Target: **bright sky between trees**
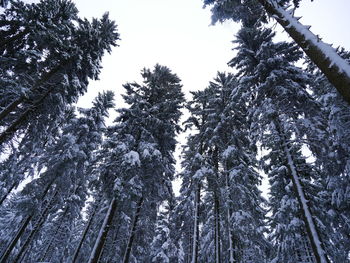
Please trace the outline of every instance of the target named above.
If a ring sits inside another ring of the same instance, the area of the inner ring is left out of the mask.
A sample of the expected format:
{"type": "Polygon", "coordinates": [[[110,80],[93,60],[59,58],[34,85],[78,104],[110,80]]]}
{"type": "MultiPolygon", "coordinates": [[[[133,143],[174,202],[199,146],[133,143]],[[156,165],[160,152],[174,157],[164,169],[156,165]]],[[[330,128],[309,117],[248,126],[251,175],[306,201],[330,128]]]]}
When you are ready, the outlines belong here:
{"type": "MultiPolygon", "coordinates": [[[[117,107],[121,105],[122,84],[129,81],[140,80],[140,70],[144,67],[152,67],[157,63],[167,66],[181,78],[186,93],[191,90],[204,89],[210,80],[215,76],[217,71],[230,71],[226,64],[234,55],[232,39],[239,28],[238,24],[228,23],[211,26],[210,9],[203,9],[203,0],[119,0],[115,1],[105,0],[74,0],[80,12],[80,16],[89,18],[94,17],[100,17],[104,12],[109,11],[110,15],[117,23],[121,37],[120,46],[114,49],[112,54],[104,57],[103,63],[104,67],[100,76],[100,81],[91,83],[88,94],[79,102],[81,106],[89,104],[93,97],[102,89],[109,89],[116,92],[117,107]]],[[[332,43],[336,46],[341,45],[350,50],[350,36],[347,31],[350,24],[350,17],[347,12],[350,8],[350,0],[317,0],[313,2],[304,0],[300,8],[297,12],[297,16],[303,16],[301,22],[306,25],[312,25],[311,30],[322,37],[325,42],[332,43]]],[[[286,34],[282,33],[276,39],[286,39],[286,34]]]]}

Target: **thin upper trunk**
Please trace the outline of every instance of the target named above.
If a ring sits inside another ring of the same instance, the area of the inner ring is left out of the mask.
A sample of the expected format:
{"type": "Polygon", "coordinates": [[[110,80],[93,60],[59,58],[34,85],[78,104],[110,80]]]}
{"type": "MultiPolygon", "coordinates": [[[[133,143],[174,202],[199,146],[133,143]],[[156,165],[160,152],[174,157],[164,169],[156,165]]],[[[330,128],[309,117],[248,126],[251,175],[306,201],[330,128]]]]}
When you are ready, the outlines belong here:
{"type": "Polygon", "coordinates": [[[0,207],[2,204],[6,199],[11,192],[17,185],[17,183],[13,183],[9,189],[7,190],[6,194],[3,194],[5,195],[1,198],[0,203],[0,207]]]}
{"type": "MultiPolygon", "coordinates": [[[[33,214],[32,214],[28,216],[27,217],[23,222],[21,226],[18,230],[16,234],[11,241],[7,247],[0,260],[0,263],[4,263],[8,262],[7,260],[18,241],[23,234],[24,234],[25,230],[29,224],[33,216],[33,214]]],[[[46,188],[43,193],[41,198],[45,198],[53,182],[51,182],[46,188]]]]}
{"type": "Polygon", "coordinates": [[[288,142],[284,134],[283,128],[279,125],[279,120],[274,122],[274,126],[279,134],[283,139],[283,149],[287,159],[287,165],[293,184],[299,205],[300,205],[302,216],[306,229],[306,231],[310,241],[314,256],[315,256],[317,263],[330,263],[329,259],[324,250],[324,246],[320,239],[318,230],[313,218],[311,211],[309,207],[308,201],[305,195],[304,190],[301,184],[299,176],[287,143],[288,142]]]}
{"type": "Polygon", "coordinates": [[[75,251],[73,256],[72,263],[75,263],[78,257],[80,250],[90,228],[94,219],[96,212],[98,208],[98,203],[93,210],[90,216],[80,240],[78,245],[75,251]]]}
{"type": "Polygon", "coordinates": [[[141,208],[143,201],[143,197],[141,197],[138,202],[137,204],[136,211],[134,218],[134,219],[130,233],[128,242],[126,250],[123,261],[123,263],[128,263],[130,258],[131,251],[134,239],[135,239],[136,230],[138,222],[140,215],[141,208]]]}
{"type": "Polygon", "coordinates": [[[218,175],[219,171],[218,170],[219,164],[218,153],[218,149],[216,146],[213,152],[213,163],[215,168],[216,176],[216,180],[213,187],[214,187],[213,191],[214,205],[214,212],[215,232],[215,262],[217,263],[221,263],[221,236],[220,223],[221,225],[220,218],[220,205],[218,193],[218,188],[219,190],[218,183],[219,180],[218,175]]]}
{"type": "Polygon", "coordinates": [[[52,89],[48,89],[40,99],[35,102],[34,102],[33,106],[30,107],[9,126],[0,134],[0,145],[4,143],[6,141],[8,137],[13,135],[19,128],[21,124],[26,121],[30,114],[34,111],[35,111],[36,107],[40,105],[50,93],[52,89]]]}
{"type": "Polygon", "coordinates": [[[317,66],[338,91],[347,102],[350,103],[350,65],[345,60],[341,58],[331,46],[322,42],[319,37],[313,34],[308,27],[302,25],[290,12],[285,10],[277,4],[275,0],[258,0],[264,7],[268,14],[275,18],[276,20],[284,29],[304,51],[313,63],[317,65],[317,66]]]}
{"type": "Polygon", "coordinates": [[[8,259],[13,249],[17,243],[18,241],[25,231],[32,217],[33,216],[28,216],[23,222],[21,226],[14,237],[11,241],[9,245],[7,247],[0,260],[0,263],[4,263],[8,262],[8,259]]]}
{"type": "MultiPolygon", "coordinates": [[[[229,263],[233,263],[235,262],[234,253],[234,242],[233,235],[230,223],[231,223],[231,214],[232,216],[231,206],[229,202],[228,204],[227,214],[228,230],[229,248],[229,263]]],[[[229,173],[227,172],[226,177],[226,185],[227,191],[230,191],[230,184],[229,177],[229,173]]],[[[228,202],[232,201],[231,200],[230,193],[228,202]]],[[[227,166],[225,170],[228,171],[227,170],[227,166]]]]}
{"type": "MultiPolygon", "coordinates": [[[[48,72],[44,73],[40,79],[31,87],[31,91],[37,91],[40,86],[47,82],[61,70],[66,66],[68,65],[69,61],[70,60],[66,60],[62,62],[59,65],[48,72]]],[[[5,108],[0,112],[0,123],[23,102],[26,100],[25,96],[22,96],[12,102],[5,108]]],[[[51,93],[54,87],[48,89],[51,93]]]]}
{"type": "Polygon", "coordinates": [[[64,218],[68,210],[67,207],[64,211],[64,212],[59,221],[58,225],[57,225],[55,230],[44,252],[42,257],[40,258],[39,262],[41,262],[45,261],[45,259],[50,251],[60,229],[65,220],[65,218],[64,218]]]}
{"type": "Polygon", "coordinates": [[[39,217],[36,224],[33,229],[29,234],[28,236],[21,247],[18,253],[13,262],[15,263],[23,261],[22,260],[23,255],[26,253],[26,252],[35,235],[40,229],[44,223],[47,217],[49,211],[51,207],[54,200],[58,193],[58,191],[55,191],[55,192],[51,198],[50,199],[44,210],[39,217]]]}
{"type": "Polygon", "coordinates": [[[220,222],[220,218],[219,201],[217,193],[217,191],[215,191],[214,194],[214,209],[215,227],[215,262],[217,263],[221,263],[221,239],[220,222]]]}
{"type": "Polygon", "coordinates": [[[91,254],[88,262],[91,263],[98,263],[99,261],[100,256],[101,256],[104,245],[107,238],[108,233],[110,229],[111,223],[113,219],[117,207],[117,203],[115,198],[113,198],[111,202],[103,223],[100,229],[100,231],[91,254]]]}
{"type": "Polygon", "coordinates": [[[195,196],[195,206],[194,225],[194,229],[192,251],[192,258],[191,263],[196,263],[198,262],[199,246],[199,211],[200,203],[201,187],[200,182],[198,182],[195,196]]]}

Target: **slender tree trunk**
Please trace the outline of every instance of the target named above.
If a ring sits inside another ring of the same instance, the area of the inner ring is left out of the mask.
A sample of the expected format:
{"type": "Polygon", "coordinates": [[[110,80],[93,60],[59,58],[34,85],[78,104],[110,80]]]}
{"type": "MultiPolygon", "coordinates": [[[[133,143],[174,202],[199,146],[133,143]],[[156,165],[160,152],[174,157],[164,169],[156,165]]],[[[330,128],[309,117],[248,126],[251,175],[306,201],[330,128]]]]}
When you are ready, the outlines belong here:
{"type": "Polygon", "coordinates": [[[102,250],[104,246],[113,218],[117,207],[117,203],[115,198],[113,198],[111,202],[103,223],[100,229],[100,231],[91,254],[88,262],[91,263],[98,263],[101,255],[102,250]]]}
{"type": "MultiPolygon", "coordinates": [[[[23,222],[23,223],[10,243],[7,247],[5,251],[0,260],[0,263],[4,263],[8,262],[7,260],[11,253],[13,249],[22,235],[24,234],[25,230],[29,224],[33,216],[33,214],[32,214],[28,216],[27,217],[23,222]]],[[[53,183],[53,180],[52,182],[48,184],[42,195],[42,199],[43,197],[44,199],[53,183]]]]}
{"type": "Polygon", "coordinates": [[[21,262],[22,256],[24,255],[33,239],[35,235],[40,229],[44,223],[47,217],[49,210],[51,207],[54,200],[58,193],[58,191],[55,191],[55,192],[51,198],[50,199],[44,210],[39,217],[36,224],[31,232],[24,242],[17,255],[14,260],[14,263],[21,262]]]}
{"type": "Polygon", "coordinates": [[[6,199],[11,192],[17,185],[17,183],[13,183],[6,193],[0,200],[0,207],[2,204],[6,199]]]}
{"type": "Polygon", "coordinates": [[[219,201],[217,193],[217,191],[215,191],[214,194],[214,209],[215,227],[215,262],[217,263],[221,263],[221,242],[220,244],[221,239],[220,222],[220,220],[219,201]]]}
{"type": "Polygon", "coordinates": [[[302,25],[290,12],[285,10],[277,4],[275,0],[258,0],[263,6],[267,12],[269,14],[276,19],[276,20],[293,39],[304,51],[311,60],[322,72],[338,91],[347,102],[350,103],[350,65],[343,59],[342,59],[332,47],[322,42],[319,37],[313,34],[308,27],[302,25]]]}
{"type": "Polygon", "coordinates": [[[218,179],[219,181],[218,175],[219,171],[218,170],[219,164],[218,153],[218,149],[219,148],[215,147],[212,158],[213,158],[213,162],[215,169],[216,175],[216,179],[214,183],[214,190],[213,194],[214,204],[214,211],[215,231],[215,262],[217,263],[221,263],[221,240],[220,219],[220,205],[218,193],[218,179]]]}
{"type": "MultiPolygon", "coordinates": [[[[61,70],[66,66],[68,65],[69,61],[70,60],[62,61],[59,65],[48,72],[43,74],[43,76],[35,83],[31,89],[31,91],[36,91],[43,84],[47,82],[61,70]]],[[[0,112],[0,122],[1,122],[23,102],[27,99],[23,95],[16,100],[12,102],[5,108],[0,112]]],[[[52,87],[48,89],[50,94],[54,88],[52,87]]],[[[47,96],[45,94],[44,98],[47,96]]],[[[34,105],[35,107],[35,102],[34,105]]]]}
{"type": "Polygon", "coordinates": [[[311,211],[309,207],[308,201],[305,195],[304,190],[301,184],[300,179],[290,152],[288,145],[288,141],[285,137],[283,129],[280,125],[279,120],[274,122],[274,126],[279,134],[283,139],[283,149],[287,159],[287,165],[293,184],[299,205],[300,205],[302,216],[306,229],[306,231],[310,241],[314,256],[315,256],[317,263],[330,263],[329,259],[325,252],[323,243],[321,241],[318,230],[313,218],[311,211]]]}
{"type": "Polygon", "coordinates": [[[52,235],[48,245],[47,246],[42,256],[39,260],[39,262],[45,261],[45,257],[46,258],[48,254],[51,249],[55,239],[56,238],[59,231],[61,227],[64,222],[64,218],[68,210],[69,209],[65,208],[63,215],[62,215],[56,228],[53,235],[52,235]]]}
{"type": "Polygon", "coordinates": [[[141,208],[143,203],[143,197],[141,197],[138,202],[137,204],[136,211],[133,222],[129,237],[129,238],[126,250],[123,261],[123,263],[128,263],[129,261],[130,256],[133,243],[135,237],[136,231],[137,226],[140,215],[141,208]]]}
{"type": "Polygon", "coordinates": [[[21,124],[29,117],[30,113],[34,111],[37,106],[42,103],[47,96],[48,96],[51,91],[51,89],[48,89],[40,99],[35,102],[33,106],[32,106],[23,113],[22,114],[22,115],[3,131],[0,135],[0,145],[4,143],[6,141],[7,137],[12,136],[18,129],[21,124]]]}
{"type": "MultiPolygon", "coordinates": [[[[231,205],[232,204],[228,203],[227,215],[228,229],[229,248],[229,263],[233,263],[237,261],[235,261],[234,252],[234,246],[233,248],[234,242],[233,235],[230,223],[231,223],[231,217],[232,213],[231,209],[231,205]]],[[[230,184],[229,177],[229,173],[227,172],[226,177],[226,185],[227,191],[230,191],[230,184]]],[[[229,203],[231,200],[230,194],[229,193],[229,203]]],[[[227,166],[225,169],[226,172],[227,170],[227,166]]]]}
{"type": "Polygon", "coordinates": [[[191,263],[198,263],[199,245],[199,211],[200,203],[201,187],[200,182],[198,182],[195,196],[195,206],[194,225],[194,229],[192,251],[192,258],[191,263]]]}
{"type": "Polygon", "coordinates": [[[23,234],[29,223],[32,217],[33,216],[28,216],[23,222],[21,226],[14,237],[11,241],[9,245],[7,247],[0,260],[0,263],[5,263],[9,262],[8,259],[13,249],[17,243],[20,238],[23,234]]]}
{"type": "Polygon", "coordinates": [[[99,208],[98,203],[93,210],[91,214],[84,230],[80,240],[77,247],[75,251],[72,259],[72,263],[75,263],[77,259],[81,248],[89,231],[93,221],[98,208],[98,206],[99,208]]]}

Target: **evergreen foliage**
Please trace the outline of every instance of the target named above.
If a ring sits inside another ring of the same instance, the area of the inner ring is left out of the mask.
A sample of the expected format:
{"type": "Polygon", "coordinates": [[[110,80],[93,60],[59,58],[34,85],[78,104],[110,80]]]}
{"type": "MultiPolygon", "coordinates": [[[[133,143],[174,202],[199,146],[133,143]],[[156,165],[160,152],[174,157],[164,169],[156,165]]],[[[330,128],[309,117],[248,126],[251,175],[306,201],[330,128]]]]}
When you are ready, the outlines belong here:
{"type": "MultiPolygon", "coordinates": [[[[43,0],[34,4],[2,0],[0,6],[5,8],[0,19],[0,262],[85,262],[94,263],[103,262],[224,263],[311,263],[350,262],[350,166],[349,105],[333,88],[331,79],[313,59],[307,60],[305,69],[295,65],[303,56],[300,43],[274,42],[275,33],[265,26],[269,16],[273,16],[290,34],[288,5],[299,6],[300,0],[204,0],[204,4],[212,7],[214,23],[230,19],[243,24],[234,41],[236,54],[228,63],[235,73],[219,72],[206,88],[191,93],[191,97],[186,103],[180,78],[167,67],[157,64],[151,69],[145,68],[141,71],[142,83],[130,82],[123,85],[125,107],[116,109],[117,116],[111,125],[106,125],[110,110],[114,108],[114,93],[110,91],[99,93],[89,108],[76,108],[75,103],[87,90],[90,80],[98,80],[103,54],[111,51],[119,37],[115,24],[106,14],[100,19],[81,19],[73,2],[68,0],[43,0]],[[182,170],[175,172],[177,136],[182,130],[189,133],[182,152],[182,170]],[[175,179],[182,181],[179,195],[175,196],[172,185],[175,179]],[[187,112],[186,121],[180,124],[184,106],[187,112]]],[[[350,54],[342,48],[336,52],[346,61],[350,61],[350,54]]]]}

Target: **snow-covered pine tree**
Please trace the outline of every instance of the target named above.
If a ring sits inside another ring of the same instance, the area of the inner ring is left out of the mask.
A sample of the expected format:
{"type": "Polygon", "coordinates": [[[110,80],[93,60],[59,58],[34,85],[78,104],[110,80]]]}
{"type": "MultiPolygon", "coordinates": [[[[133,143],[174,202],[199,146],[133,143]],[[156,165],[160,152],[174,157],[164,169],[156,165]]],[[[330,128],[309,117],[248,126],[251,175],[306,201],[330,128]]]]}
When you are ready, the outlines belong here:
{"type": "MultiPolygon", "coordinates": [[[[350,242],[349,238],[350,224],[349,203],[350,183],[349,168],[350,142],[348,138],[349,122],[350,113],[348,104],[343,101],[339,94],[331,88],[333,87],[317,68],[308,60],[308,70],[313,78],[313,85],[310,86],[316,99],[320,102],[325,113],[327,121],[327,136],[321,144],[325,150],[319,153],[315,161],[318,168],[322,171],[323,177],[321,183],[325,188],[317,194],[323,202],[324,208],[324,212],[330,215],[328,224],[332,227],[323,231],[335,236],[331,239],[334,244],[334,248],[329,251],[335,262],[347,262],[350,251],[346,244],[350,242]]],[[[345,60],[350,61],[350,54],[341,48],[338,52],[345,60]]]]}
{"type": "Polygon", "coordinates": [[[151,262],[164,263],[170,263],[175,250],[173,240],[171,240],[170,231],[171,229],[169,217],[170,217],[170,210],[168,204],[164,203],[164,204],[160,206],[158,214],[155,232],[151,246],[151,262]]]}
{"type": "Polygon", "coordinates": [[[202,91],[192,92],[192,100],[187,103],[187,108],[191,114],[186,121],[186,129],[191,129],[193,133],[187,139],[187,143],[183,150],[183,171],[179,175],[182,180],[177,216],[177,223],[181,229],[181,236],[179,239],[184,250],[184,258],[185,262],[199,262],[200,258],[201,235],[199,226],[201,218],[202,194],[203,185],[206,181],[206,177],[211,173],[209,166],[204,157],[204,141],[203,134],[208,117],[207,107],[210,95],[206,90],[202,91]]]}
{"type": "Polygon", "coordinates": [[[171,182],[174,176],[174,159],[173,154],[176,144],[175,137],[180,128],[177,123],[181,115],[181,108],[185,98],[181,90],[180,79],[166,67],[157,64],[153,70],[146,69],[142,70],[143,84],[129,83],[124,85],[126,93],[123,97],[129,108],[118,109],[119,115],[109,133],[102,156],[103,162],[100,168],[100,178],[103,183],[104,194],[111,203],[105,219],[106,219],[100,230],[100,235],[96,241],[95,245],[88,262],[97,262],[102,252],[110,227],[107,223],[107,219],[112,220],[115,215],[117,204],[121,206],[118,212],[124,212],[124,208],[130,209],[124,213],[130,215],[131,220],[128,233],[121,234],[128,237],[126,244],[118,244],[125,247],[123,254],[123,262],[127,262],[137,254],[137,258],[150,256],[147,248],[134,254],[132,248],[146,238],[152,238],[152,229],[141,229],[137,226],[147,220],[150,227],[155,224],[157,210],[156,205],[163,201],[172,193],[171,182]],[[137,231],[147,231],[148,235],[139,236],[137,231]]]}
{"type": "MultiPolygon", "coordinates": [[[[16,256],[18,260],[22,258],[30,245],[37,236],[49,215],[67,206],[66,202],[72,201],[71,203],[75,205],[74,209],[69,207],[72,222],[78,217],[88,195],[87,191],[88,175],[86,172],[88,166],[94,158],[94,153],[101,143],[104,129],[104,119],[108,114],[108,109],[114,106],[113,101],[113,93],[108,91],[97,96],[91,109],[80,109],[81,116],[70,120],[70,123],[63,128],[61,138],[55,144],[51,145],[46,149],[46,153],[39,161],[43,172],[39,174],[38,178],[33,180],[26,185],[23,190],[19,193],[14,201],[17,204],[12,213],[22,216],[19,218],[28,218],[25,225],[21,225],[22,232],[19,237],[26,236],[19,252],[16,256]],[[33,218],[34,227],[28,231],[25,231],[33,218]]],[[[6,256],[4,253],[2,260],[6,261],[18,240],[11,243],[7,250],[6,256]]]]}
{"type": "Polygon", "coordinates": [[[4,36],[4,42],[0,44],[1,52],[1,59],[5,62],[0,77],[2,84],[2,94],[0,118],[2,130],[0,137],[0,144],[10,140],[15,135],[25,135],[25,139],[34,143],[42,142],[51,135],[51,131],[62,118],[62,114],[67,106],[76,102],[79,96],[85,93],[89,79],[97,79],[101,68],[101,60],[105,51],[110,52],[111,46],[115,46],[119,35],[116,31],[116,24],[108,18],[108,13],[99,20],[94,18],[91,22],[77,18],[77,10],[72,2],[67,0],[50,0],[42,1],[37,4],[24,4],[20,1],[14,3],[2,16],[2,20],[6,27],[2,27],[0,34],[4,36]]]}
{"type": "Polygon", "coordinates": [[[273,33],[268,29],[260,28],[255,24],[246,25],[239,32],[236,39],[238,54],[230,64],[236,66],[241,76],[240,83],[241,89],[245,90],[248,105],[250,103],[251,135],[267,152],[263,158],[265,162],[265,171],[270,175],[271,189],[271,199],[272,213],[271,222],[274,227],[274,236],[280,233],[279,240],[275,239],[278,253],[277,261],[294,262],[297,251],[292,250],[297,247],[290,243],[298,244],[300,237],[304,237],[305,243],[309,242],[317,262],[330,262],[324,250],[332,249],[325,247],[320,237],[318,229],[319,223],[327,220],[315,217],[318,206],[313,203],[313,189],[318,187],[315,182],[319,177],[310,164],[306,165],[306,158],[301,152],[303,145],[312,142],[312,136],[305,131],[310,130],[315,131],[319,121],[316,113],[320,111],[320,107],[312,98],[306,89],[311,80],[303,71],[292,64],[300,58],[301,54],[292,44],[284,43],[272,43],[273,33]],[[281,191],[283,187],[277,185],[284,185],[285,192],[281,191]],[[296,230],[288,232],[284,229],[291,229],[296,230]],[[285,209],[285,203],[291,209],[285,209]],[[288,233],[292,234],[287,237],[283,235],[288,233]]]}
{"type": "MultiPolygon", "coordinates": [[[[266,22],[268,16],[276,20],[297,44],[317,66],[342,96],[344,100],[350,103],[350,65],[338,55],[336,51],[329,45],[325,43],[317,36],[309,30],[309,26],[305,26],[300,23],[297,18],[293,16],[294,8],[287,9],[288,4],[292,2],[291,0],[250,0],[246,1],[228,0],[203,0],[205,6],[212,6],[212,17],[213,23],[230,19],[243,22],[243,25],[246,21],[255,22],[266,22]]],[[[294,1],[295,6],[298,6],[299,0],[294,1]]]]}
{"type": "Polygon", "coordinates": [[[256,166],[256,161],[254,157],[256,153],[254,145],[250,142],[248,134],[249,130],[249,121],[247,118],[247,108],[241,97],[236,78],[232,74],[218,73],[217,77],[210,83],[209,87],[212,91],[213,95],[207,108],[210,113],[211,118],[209,120],[207,131],[210,131],[210,143],[218,146],[219,158],[220,190],[223,210],[226,215],[223,226],[226,231],[224,231],[222,237],[224,241],[222,247],[223,260],[229,262],[255,262],[259,260],[266,260],[266,252],[270,246],[264,236],[264,232],[266,232],[265,213],[263,207],[265,202],[258,187],[261,182],[261,177],[254,169],[256,166]]]}

